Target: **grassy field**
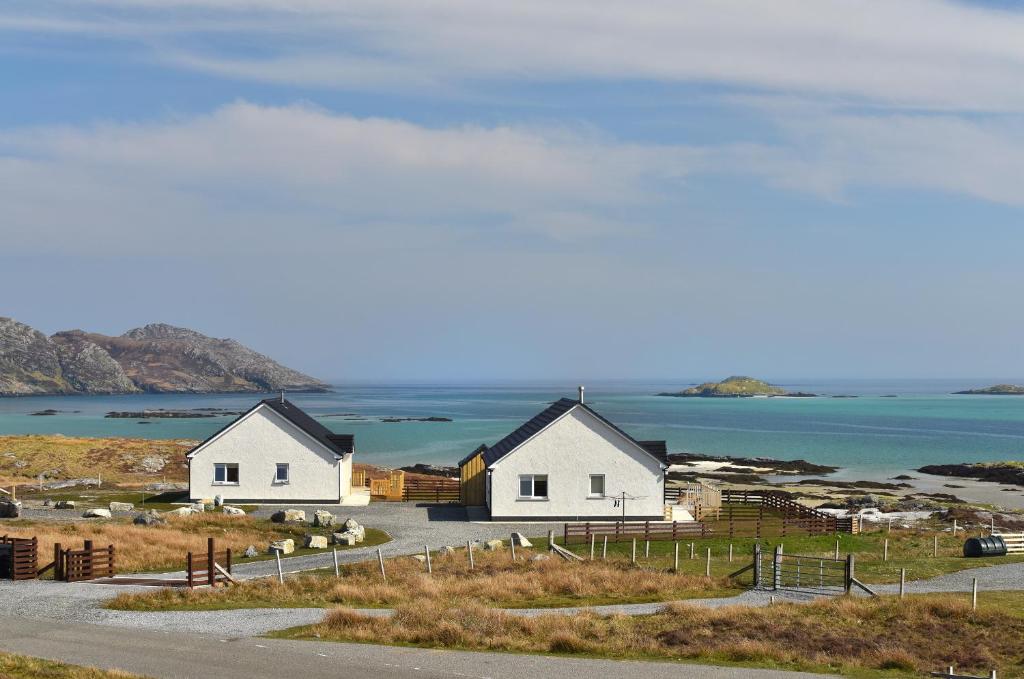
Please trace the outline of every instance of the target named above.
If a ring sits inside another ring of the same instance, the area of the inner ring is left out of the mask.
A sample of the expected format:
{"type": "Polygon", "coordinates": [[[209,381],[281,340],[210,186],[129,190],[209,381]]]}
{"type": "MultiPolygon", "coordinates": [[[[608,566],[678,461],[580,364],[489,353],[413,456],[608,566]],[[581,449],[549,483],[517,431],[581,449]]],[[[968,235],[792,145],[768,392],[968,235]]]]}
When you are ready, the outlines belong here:
{"type": "Polygon", "coordinates": [[[553,558],[542,561],[528,560],[537,552],[517,549],[517,561],[512,562],[509,551],[493,552],[475,551],[475,568],[470,570],[464,549],[450,556],[432,555],[433,574],[426,574],[424,565],[408,556],[386,559],[387,582],[382,581],[376,562],[346,565],[339,580],[334,579],[333,570],[288,578],[283,585],[271,580],[250,581],[229,589],[184,591],[168,590],[118,597],[110,607],[131,610],[186,610],[266,607],[305,607],[314,606],[391,607],[417,601],[437,606],[457,598],[495,607],[549,607],[641,602],[734,595],[742,590],[724,579],[633,568],[626,560],[572,564],[553,558]]]}
{"type": "MultiPolygon", "coordinates": [[[[855,555],[857,578],[867,583],[898,583],[901,568],[906,569],[908,580],[924,579],[962,570],[1000,563],[1024,562],[1024,555],[970,559],[962,557],[962,548],[967,535],[960,530],[955,538],[951,533],[940,530],[893,529],[891,533],[881,530],[858,534],[775,537],[760,539],[763,552],[770,555],[776,546],[781,544],[786,554],[833,558],[837,539],[842,558],[851,553],[855,555]],[[938,557],[933,557],[933,539],[938,537],[938,557]],[[884,560],[886,539],[889,543],[888,560],[884,560]]],[[[688,574],[704,574],[707,550],[712,549],[712,576],[724,576],[751,562],[755,538],[718,538],[680,541],[680,572],[688,574]],[[690,542],[694,543],[694,560],[689,559],[690,542]],[[733,546],[733,562],[728,561],[729,544],[733,546]]],[[[637,544],[638,564],[645,568],[670,569],[674,562],[674,542],[651,541],[649,558],[644,557],[644,543],[640,539],[637,544]]],[[[632,548],[632,542],[608,543],[608,558],[629,559],[632,548]]],[[[589,557],[590,544],[570,544],[569,548],[582,556],[589,557]]],[[[598,539],[595,552],[600,559],[602,544],[598,539]]],[[[745,574],[743,583],[750,583],[745,574]]],[[[556,542],[562,543],[561,537],[556,537],[556,542]]]]}
{"type": "Polygon", "coordinates": [[[186,454],[197,442],[188,440],[157,440],[122,438],[87,438],[56,435],[30,435],[26,436],[0,436],[0,486],[7,487],[13,483],[29,485],[37,482],[41,473],[51,480],[95,477],[101,472],[104,481],[113,484],[139,484],[165,480],[170,482],[187,480],[186,454]]]}
{"type": "Polygon", "coordinates": [[[986,601],[1001,594],[988,593],[977,611],[972,611],[967,597],[922,596],[901,601],[892,597],[873,599],[843,597],[804,604],[781,604],[759,609],[732,607],[709,609],[674,603],[661,613],[646,616],[552,615],[523,618],[470,601],[436,602],[414,600],[400,607],[393,619],[365,616],[349,609],[335,609],[320,624],[281,632],[275,637],[380,643],[440,648],[559,654],[626,659],[678,660],[879,677],[919,674],[953,665],[960,671],[986,675],[995,667],[1001,677],[1024,677],[1024,618],[1019,594],[1003,605],[989,606],[986,601]]]}
{"type": "MultiPolygon", "coordinates": [[[[205,554],[207,537],[215,537],[219,548],[232,548],[236,564],[247,562],[241,555],[248,545],[254,545],[263,553],[271,540],[293,538],[296,542],[296,555],[323,551],[300,548],[306,534],[329,535],[329,529],[314,528],[308,525],[280,524],[247,516],[233,517],[221,514],[207,513],[184,517],[170,517],[166,526],[135,526],[127,519],[78,521],[65,523],[24,520],[4,521],[0,526],[0,533],[17,537],[38,537],[41,566],[51,561],[54,543],[60,543],[65,547],[80,548],[84,540],[93,540],[96,546],[115,545],[118,573],[183,570],[187,551],[205,554]]],[[[366,541],[359,546],[370,546],[388,541],[390,537],[382,531],[366,528],[366,541]]],[[[271,558],[265,554],[251,560],[271,558]]],[[[338,550],[354,548],[338,546],[338,550]]]]}
{"type": "Polygon", "coordinates": [[[75,666],[57,662],[4,653],[0,653],[0,679],[145,679],[139,675],[115,670],[109,671],[75,666]]]}

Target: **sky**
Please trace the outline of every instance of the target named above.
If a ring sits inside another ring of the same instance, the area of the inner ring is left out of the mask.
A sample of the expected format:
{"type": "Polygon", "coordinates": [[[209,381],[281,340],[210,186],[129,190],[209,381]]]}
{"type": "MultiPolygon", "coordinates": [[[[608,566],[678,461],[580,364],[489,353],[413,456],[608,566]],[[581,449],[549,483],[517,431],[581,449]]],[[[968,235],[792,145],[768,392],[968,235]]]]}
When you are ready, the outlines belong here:
{"type": "Polygon", "coordinates": [[[1024,12],[1014,3],[923,0],[630,0],[515,0],[4,0],[0,12],[0,312],[49,333],[76,327],[115,335],[148,322],[165,322],[240,341],[291,366],[325,379],[445,380],[721,377],[738,372],[769,377],[1005,377],[1023,374],[1021,294],[1024,289],[1024,12]]]}

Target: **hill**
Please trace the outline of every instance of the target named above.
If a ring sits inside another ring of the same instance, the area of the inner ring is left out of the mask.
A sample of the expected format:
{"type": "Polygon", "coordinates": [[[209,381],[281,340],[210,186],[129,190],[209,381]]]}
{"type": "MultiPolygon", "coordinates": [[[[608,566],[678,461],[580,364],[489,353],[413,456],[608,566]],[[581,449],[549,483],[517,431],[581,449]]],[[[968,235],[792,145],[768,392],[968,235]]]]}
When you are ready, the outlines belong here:
{"type": "Polygon", "coordinates": [[[754,378],[743,376],[732,376],[720,382],[708,382],[677,392],[666,392],[658,395],[666,396],[683,397],[728,398],[762,396],[779,396],[788,395],[785,389],[754,378]]]}
{"type": "Polygon", "coordinates": [[[328,385],[316,379],[286,367],[232,339],[215,339],[192,330],[163,324],[153,324],[131,330],[117,337],[75,330],[59,332],[50,337],[13,319],[0,317],[0,395],[167,393],[263,392],[272,391],[325,391],[328,385]]]}
{"type": "Polygon", "coordinates": [[[999,384],[984,388],[959,391],[953,393],[964,395],[1024,395],[1024,386],[1009,384],[999,384]]]}

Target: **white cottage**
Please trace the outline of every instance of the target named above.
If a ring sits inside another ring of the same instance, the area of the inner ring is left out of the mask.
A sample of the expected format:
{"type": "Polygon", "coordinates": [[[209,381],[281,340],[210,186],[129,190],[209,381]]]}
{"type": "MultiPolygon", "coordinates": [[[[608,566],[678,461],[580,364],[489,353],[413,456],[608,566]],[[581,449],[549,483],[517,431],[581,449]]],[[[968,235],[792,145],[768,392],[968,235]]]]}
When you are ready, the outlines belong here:
{"type": "Polygon", "coordinates": [[[354,436],[346,434],[335,434],[282,396],[277,398],[263,400],[188,453],[190,497],[194,500],[220,495],[229,502],[276,503],[338,503],[351,492],[352,460],[354,453],[354,436]]]}
{"type": "Polygon", "coordinates": [[[663,520],[665,472],[668,466],[665,441],[637,441],[586,405],[581,387],[579,400],[561,399],[491,447],[481,446],[460,462],[462,501],[469,506],[486,506],[492,520],[663,520]]]}

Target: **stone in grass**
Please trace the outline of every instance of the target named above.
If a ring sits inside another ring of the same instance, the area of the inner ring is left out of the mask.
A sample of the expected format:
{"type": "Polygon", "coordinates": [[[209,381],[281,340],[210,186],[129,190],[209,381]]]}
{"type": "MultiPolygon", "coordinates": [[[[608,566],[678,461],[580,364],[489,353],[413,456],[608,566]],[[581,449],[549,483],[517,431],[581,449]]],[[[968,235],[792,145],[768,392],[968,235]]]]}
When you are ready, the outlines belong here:
{"type": "Polygon", "coordinates": [[[524,536],[520,533],[514,531],[511,535],[511,541],[517,546],[528,548],[533,546],[531,542],[524,536]]]}
{"type": "Polygon", "coordinates": [[[134,504],[130,503],[122,502],[110,502],[108,508],[110,512],[129,512],[134,510],[134,504]]]}
{"type": "Polygon", "coordinates": [[[421,563],[425,563],[426,561],[426,556],[422,554],[414,554],[416,555],[411,555],[411,558],[421,563]]]}
{"type": "Polygon", "coordinates": [[[313,526],[326,528],[335,526],[336,521],[334,515],[327,511],[323,510],[316,510],[313,514],[313,526]]]}
{"type": "Polygon", "coordinates": [[[58,500],[54,505],[54,509],[75,509],[76,507],[75,501],[69,500],[58,500]]]}
{"type": "Polygon", "coordinates": [[[224,505],[224,500],[222,495],[219,494],[214,496],[213,501],[213,505],[216,507],[220,507],[224,505]]]}
{"type": "Polygon", "coordinates": [[[295,551],[295,545],[294,540],[289,538],[290,539],[285,539],[271,542],[268,551],[271,555],[278,551],[283,555],[290,554],[295,551]]]}
{"type": "Polygon", "coordinates": [[[494,551],[502,549],[504,546],[503,541],[499,539],[489,540],[484,543],[484,549],[488,551],[494,551]]]}
{"type": "Polygon", "coordinates": [[[83,514],[83,518],[103,518],[108,519],[112,518],[111,510],[100,508],[89,508],[83,514]]]}
{"type": "Polygon", "coordinates": [[[305,512],[302,510],[290,509],[286,509],[275,512],[271,517],[271,521],[276,523],[297,522],[302,522],[306,520],[305,512]]]}
{"type": "Polygon", "coordinates": [[[305,535],[305,547],[313,549],[326,549],[328,546],[328,540],[326,536],[316,535],[305,535]]]}
{"type": "Polygon", "coordinates": [[[196,513],[201,513],[205,512],[206,504],[202,502],[196,502],[191,505],[191,509],[196,513]]]}
{"type": "Polygon", "coordinates": [[[243,516],[247,513],[238,507],[228,506],[222,506],[222,512],[227,515],[238,516],[243,516]]]}
{"type": "Polygon", "coordinates": [[[167,523],[166,519],[161,516],[156,510],[147,510],[146,512],[136,515],[133,520],[133,524],[145,526],[162,525],[167,523]]]}
{"type": "Polygon", "coordinates": [[[354,530],[358,529],[362,527],[355,519],[349,518],[344,522],[343,526],[345,530],[354,530]]]}
{"type": "Polygon", "coordinates": [[[246,558],[253,558],[259,555],[257,548],[253,545],[249,545],[244,552],[243,555],[246,558]]]}
{"type": "Polygon", "coordinates": [[[455,551],[454,547],[450,545],[445,545],[439,550],[439,554],[445,556],[450,556],[454,555],[455,551]]]}
{"type": "Polygon", "coordinates": [[[530,556],[530,561],[536,562],[545,561],[549,559],[548,555],[544,554],[537,554],[531,557],[530,556]]]}
{"type": "Polygon", "coordinates": [[[348,546],[353,546],[357,544],[357,539],[354,533],[347,532],[343,532],[341,533],[334,533],[332,536],[332,542],[337,545],[348,546]]]}
{"type": "Polygon", "coordinates": [[[181,507],[165,512],[165,516],[189,516],[195,513],[193,507],[189,506],[187,507],[181,507]]]}

